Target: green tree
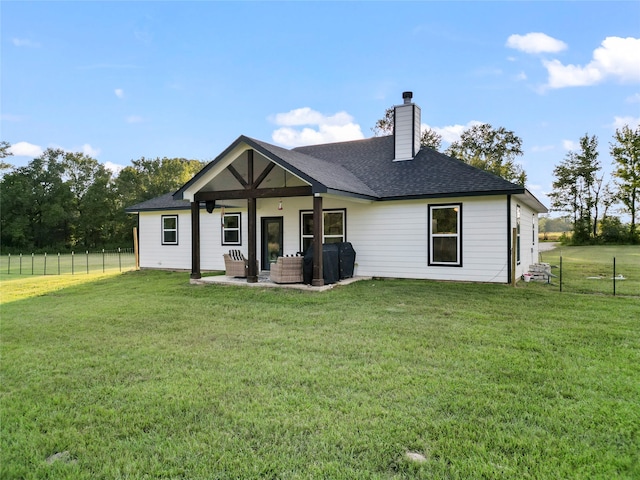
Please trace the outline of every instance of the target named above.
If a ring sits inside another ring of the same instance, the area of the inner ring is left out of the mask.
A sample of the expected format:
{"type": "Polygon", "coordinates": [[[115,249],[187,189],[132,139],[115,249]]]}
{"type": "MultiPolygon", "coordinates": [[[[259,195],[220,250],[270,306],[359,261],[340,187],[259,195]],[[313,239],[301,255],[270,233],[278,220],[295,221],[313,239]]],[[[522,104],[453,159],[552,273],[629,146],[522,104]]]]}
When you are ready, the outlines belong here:
{"type": "Polygon", "coordinates": [[[522,166],[516,162],[517,157],[523,155],[522,146],[522,140],[514,132],[501,127],[495,129],[488,123],[473,126],[463,132],[459,141],[453,142],[444,153],[457,158],[473,166],[492,173],[514,183],[524,185],[526,181],[526,174],[522,166]]]}
{"type": "Polygon", "coordinates": [[[606,190],[606,185],[603,191],[603,176],[598,177],[598,173],[601,169],[597,150],[598,142],[597,137],[586,134],[580,139],[580,151],[569,151],[562,162],[554,168],[553,192],[548,195],[552,201],[552,209],[573,215],[574,227],[573,241],[577,243],[584,243],[597,236],[597,230],[599,210],[603,200],[603,194],[606,190]]]}
{"type": "Polygon", "coordinates": [[[64,171],[64,179],[72,195],[72,200],[69,206],[70,224],[71,228],[70,235],[67,241],[70,246],[82,245],[86,248],[92,248],[103,246],[111,240],[109,236],[113,229],[114,214],[113,190],[111,186],[111,172],[96,160],[82,153],[65,152],[62,156],[61,161],[64,171]]]}
{"type": "Polygon", "coordinates": [[[68,187],[63,181],[64,168],[59,159],[63,152],[55,149],[47,149],[41,156],[33,160],[26,166],[18,168],[4,176],[0,185],[0,224],[2,228],[1,237],[3,246],[19,248],[44,248],[48,246],[63,246],[70,230],[70,219],[68,207],[71,201],[72,195],[68,187]]]}
{"type": "Polygon", "coordinates": [[[628,125],[616,130],[610,152],[613,159],[614,166],[614,170],[612,174],[617,188],[616,197],[623,205],[626,212],[630,215],[631,219],[629,234],[632,242],[638,241],[638,237],[636,229],[636,218],[638,214],[638,206],[640,203],[640,125],[633,131],[628,125]]]}
{"type": "Polygon", "coordinates": [[[189,160],[182,158],[163,158],[147,159],[143,157],[132,161],[132,165],[124,168],[120,173],[115,181],[118,194],[126,206],[139,202],[151,199],[164,194],[175,191],[179,188],[204,167],[205,163],[197,160],[189,160]]]}
{"type": "Polygon", "coordinates": [[[11,164],[2,160],[3,159],[13,155],[13,154],[10,150],[11,146],[9,142],[4,141],[0,141],[0,171],[10,169],[14,167],[11,164]]]}
{"type": "Polygon", "coordinates": [[[394,130],[394,107],[390,107],[385,110],[385,114],[383,118],[377,120],[375,124],[371,129],[375,137],[382,136],[392,135],[394,130]]]}

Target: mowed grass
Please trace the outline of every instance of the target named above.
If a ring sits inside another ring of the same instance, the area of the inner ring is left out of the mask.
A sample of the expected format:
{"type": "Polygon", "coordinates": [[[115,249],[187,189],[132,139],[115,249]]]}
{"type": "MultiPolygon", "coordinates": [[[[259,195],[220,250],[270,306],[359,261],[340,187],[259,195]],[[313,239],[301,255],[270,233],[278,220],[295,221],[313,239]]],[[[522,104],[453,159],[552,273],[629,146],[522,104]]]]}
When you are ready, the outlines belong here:
{"type": "Polygon", "coordinates": [[[12,294],[19,282],[3,277],[1,315],[0,477],[25,479],[168,478],[202,479],[271,478],[285,479],[508,478],[554,479],[563,478],[640,478],[640,300],[630,297],[575,295],[529,285],[509,286],[390,280],[365,281],[319,293],[273,289],[188,285],[188,274],[142,271],[91,279],[62,288],[48,286],[12,294]],[[406,459],[406,452],[421,453],[427,460],[421,463],[406,459]]]}

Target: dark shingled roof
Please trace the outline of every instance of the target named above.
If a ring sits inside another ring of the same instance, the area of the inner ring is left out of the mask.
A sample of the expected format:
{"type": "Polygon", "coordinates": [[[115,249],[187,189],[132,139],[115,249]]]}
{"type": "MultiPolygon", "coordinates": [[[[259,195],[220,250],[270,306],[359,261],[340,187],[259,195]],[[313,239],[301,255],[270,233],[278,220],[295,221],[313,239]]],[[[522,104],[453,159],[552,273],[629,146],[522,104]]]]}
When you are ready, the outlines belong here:
{"type": "Polygon", "coordinates": [[[136,213],[139,211],[149,211],[170,210],[174,209],[179,210],[190,210],[190,202],[187,200],[175,200],[173,197],[173,193],[168,193],[163,195],[137,204],[126,208],[125,211],[129,213],[136,213]]]}
{"type": "Polygon", "coordinates": [[[189,202],[181,199],[185,190],[240,144],[244,143],[309,183],[315,192],[321,193],[329,191],[379,200],[487,195],[518,194],[527,193],[524,187],[431,149],[423,147],[413,160],[394,161],[394,136],[375,137],[362,140],[299,147],[290,150],[245,136],[240,137],[175,193],[162,196],[127,208],[126,212],[179,209],[189,209],[189,202]]]}
{"type": "Polygon", "coordinates": [[[394,162],[394,136],[385,136],[356,141],[299,147],[292,150],[341,166],[351,172],[375,192],[380,199],[423,197],[517,193],[524,193],[524,187],[510,182],[498,176],[471,166],[461,161],[428,148],[423,147],[414,159],[394,162]]]}

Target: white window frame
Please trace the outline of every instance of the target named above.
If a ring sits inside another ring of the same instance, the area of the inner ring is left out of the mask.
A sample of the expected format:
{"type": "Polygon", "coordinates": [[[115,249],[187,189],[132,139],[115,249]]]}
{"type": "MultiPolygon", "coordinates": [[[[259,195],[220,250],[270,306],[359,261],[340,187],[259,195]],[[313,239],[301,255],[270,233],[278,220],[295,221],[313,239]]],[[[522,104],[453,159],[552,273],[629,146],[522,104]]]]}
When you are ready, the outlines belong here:
{"type": "Polygon", "coordinates": [[[429,266],[462,267],[462,203],[451,203],[449,204],[430,204],[428,207],[428,254],[428,262],[429,266]],[[456,233],[449,232],[445,233],[435,233],[433,213],[437,210],[447,209],[456,211],[456,233]],[[452,262],[448,261],[439,261],[434,259],[435,255],[434,250],[434,241],[439,238],[456,238],[456,260],[452,262]]]}
{"type": "MultiPolygon", "coordinates": [[[[322,242],[326,244],[326,239],[339,239],[343,242],[347,242],[346,221],[346,209],[328,209],[323,211],[323,215],[322,222],[323,220],[322,231],[323,233],[322,242]],[[342,214],[342,234],[338,235],[325,235],[325,215],[337,213],[342,214]]],[[[313,240],[313,234],[304,234],[304,220],[306,215],[313,216],[313,211],[300,211],[300,251],[304,253],[304,243],[305,239],[313,240]]]]}
{"type": "Polygon", "coordinates": [[[221,245],[242,245],[242,236],[241,223],[242,217],[241,213],[237,212],[238,213],[225,213],[222,220],[221,227],[221,245]],[[225,220],[232,217],[237,217],[237,227],[225,227],[226,223],[225,220]],[[237,232],[237,241],[229,242],[231,241],[226,241],[226,232],[237,232]]]}
{"type": "Polygon", "coordinates": [[[161,245],[178,245],[178,226],[179,222],[178,220],[179,216],[177,215],[161,215],[161,245]],[[168,228],[165,224],[165,220],[169,220],[170,219],[175,219],[175,228],[168,228]],[[175,241],[166,241],[166,234],[171,232],[175,232],[175,241]]]}

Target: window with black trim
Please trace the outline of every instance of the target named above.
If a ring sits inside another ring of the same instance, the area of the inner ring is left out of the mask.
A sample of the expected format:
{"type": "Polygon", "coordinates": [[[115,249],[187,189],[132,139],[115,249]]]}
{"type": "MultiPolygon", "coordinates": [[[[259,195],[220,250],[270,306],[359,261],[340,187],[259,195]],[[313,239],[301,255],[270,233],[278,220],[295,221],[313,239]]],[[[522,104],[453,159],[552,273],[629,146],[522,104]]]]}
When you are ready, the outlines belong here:
{"type": "Polygon", "coordinates": [[[162,233],[162,245],[178,245],[178,215],[162,215],[161,219],[162,233]]]}
{"type": "Polygon", "coordinates": [[[517,233],[516,252],[516,256],[517,264],[520,264],[521,260],[521,209],[520,205],[516,205],[516,227],[517,233]]]}
{"type": "MultiPolygon", "coordinates": [[[[346,241],[346,225],[345,221],[346,215],[346,210],[323,210],[323,243],[337,243],[346,241]]],[[[301,251],[305,253],[313,241],[313,212],[302,211],[300,224],[301,226],[301,251]]]]}
{"type": "Polygon", "coordinates": [[[223,215],[221,238],[222,236],[222,245],[241,245],[241,213],[227,213],[223,215]]]}
{"type": "Polygon", "coordinates": [[[429,205],[429,265],[440,266],[462,266],[461,230],[462,204],[448,204],[446,205],[429,205]]]}

